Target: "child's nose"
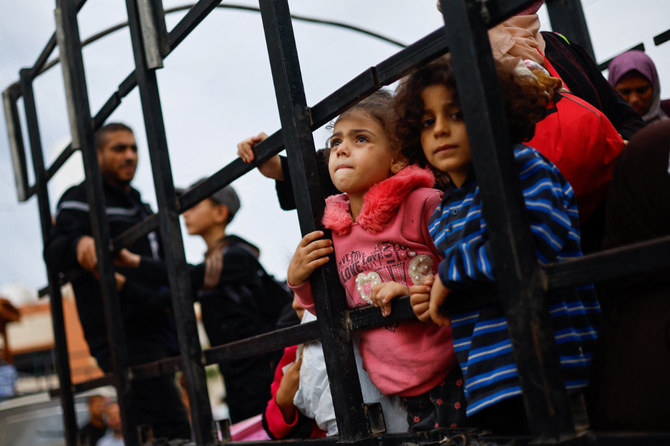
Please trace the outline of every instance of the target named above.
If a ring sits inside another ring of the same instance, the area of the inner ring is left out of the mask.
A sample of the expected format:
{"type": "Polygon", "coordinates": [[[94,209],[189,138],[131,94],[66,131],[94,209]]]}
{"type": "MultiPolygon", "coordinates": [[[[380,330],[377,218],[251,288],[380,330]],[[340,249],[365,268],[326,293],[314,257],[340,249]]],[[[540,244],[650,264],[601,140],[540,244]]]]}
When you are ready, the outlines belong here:
{"type": "Polygon", "coordinates": [[[434,130],[435,135],[439,135],[448,134],[450,133],[449,128],[449,126],[447,120],[443,117],[436,117],[435,121],[434,130]]]}
{"type": "Polygon", "coordinates": [[[348,145],[345,142],[341,142],[336,148],[336,154],[339,156],[347,156],[349,153],[349,149],[348,145]]]}

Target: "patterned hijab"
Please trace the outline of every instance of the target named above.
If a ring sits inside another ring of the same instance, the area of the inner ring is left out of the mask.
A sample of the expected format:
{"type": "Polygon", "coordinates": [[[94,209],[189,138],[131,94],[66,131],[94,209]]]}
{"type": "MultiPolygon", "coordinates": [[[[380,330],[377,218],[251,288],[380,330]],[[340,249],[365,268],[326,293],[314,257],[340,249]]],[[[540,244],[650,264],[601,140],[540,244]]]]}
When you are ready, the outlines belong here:
{"type": "Polygon", "coordinates": [[[648,55],[641,51],[635,50],[631,50],[617,56],[610,62],[609,69],[608,82],[614,87],[624,76],[632,71],[636,71],[646,78],[652,86],[652,99],[650,107],[646,114],[642,116],[643,120],[648,123],[666,116],[661,109],[660,90],[660,84],[656,68],[654,63],[648,55]]]}

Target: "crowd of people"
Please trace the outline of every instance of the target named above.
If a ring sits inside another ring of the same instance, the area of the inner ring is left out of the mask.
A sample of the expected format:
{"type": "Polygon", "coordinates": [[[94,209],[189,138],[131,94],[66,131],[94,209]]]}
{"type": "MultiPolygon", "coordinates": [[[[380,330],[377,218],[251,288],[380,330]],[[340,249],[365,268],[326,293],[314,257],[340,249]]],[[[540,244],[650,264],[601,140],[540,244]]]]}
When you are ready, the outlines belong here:
{"type": "MultiPolygon", "coordinates": [[[[394,93],[381,89],[348,109],[335,120],[327,147],[317,153],[326,198],[322,229],[303,236],[287,270],[287,284],[294,295],[269,292],[268,276],[258,260],[260,249],[226,229],[242,205],[236,191],[229,185],[183,213],[189,234],[201,236],[208,247],[202,264],[188,266],[195,299],[201,303],[203,324],[213,347],[316,318],[309,276],[333,259],[350,309],[373,305],[388,317],[393,299],[407,295],[417,318],[356,333],[355,348],[364,400],[381,402],[389,432],[471,427],[504,434],[525,434],[528,428],[514,353],[501,303],[488,304],[458,313],[445,312],[445,302],[463,302],[496,293],[496,259],[492,256],[485,210],[473,164],[469,134],[450,55],[444,55],[405,76],[394,93]],[[297,315],[267,311],[273,298],[297,315]]],[[[670,185],[670,126],[668,101],[661,101],[659,77],[651,59],[642,52],[630,51],[612,60],[607,81],[584,50],[557,33],[539,32],[537,13],[541,1],[490,30],[489,35],[505,105],[509,139],[519,177],[538,262],[543,266],[610,248],[670,235],[668,208],[670,185]]],[[[668,280],[654,273],[639,277],[548,293],[547,302],[565,387],[576,422],[585,411],[596,429],[663,430],[669,415],[670,386],[664,381],[670,372],[668,280]]],[[[263,427],[272,439],[319,437],[338,433],[320,343],[287,347],[285,351],[220,363],[232,423],[263,413],[263,427]]],[[[179,354],[161,238],[153,231],[115,254],[116,282],[130,366],[179,354]]],[[[102,252],[93,239],[84,183],[67,190],[58,204],[54,227],[45,245],[45,259],[53,269],[67,274],[74,287],[78,310],[90,350],[105,373],[112,370],[109,341],[105,328],[97,261],[102,252]]],[[[131,128],[112,122],[98,130],[96,142],[110,237],[117,236],[152,213],[131,184],[137,164],[137,145],[131,128]]],[[[190,438],[189,418],[173,378],[167,376],[131,381],[130,404],[138,425],[151,425],[156,438],[190,438]]],[[[118,407],[94,396],[89,402],[90,422],[79,432],[90,445],[122,444],[118,407]]],[[[275,181],[281,208],[295,209],[288,162],[278,155],[257,166],[263,175],[275,181]]],[[[254,147],[268,136],[263,132],[238,143],[238,156],[247,163],[255,162],[254,147]]]]}

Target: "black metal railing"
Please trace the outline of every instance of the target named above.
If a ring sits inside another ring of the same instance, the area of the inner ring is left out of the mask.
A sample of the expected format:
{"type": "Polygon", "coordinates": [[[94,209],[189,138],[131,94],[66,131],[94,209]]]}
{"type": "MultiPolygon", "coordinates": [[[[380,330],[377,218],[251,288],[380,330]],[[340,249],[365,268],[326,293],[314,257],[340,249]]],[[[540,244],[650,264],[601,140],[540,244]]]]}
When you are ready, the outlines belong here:
{"type": "MultiPolygon", "coordinates": [[[[528,0],[442,0],[445,26],[365,71],[310,108],[306,102],[287,0],[259,0],[260,7],[282,128],[257,146],[255,164],[249,165],[238,159],[221,168],[198,187],[176,196],[155,69],[162,67],[162,61],[221,3],[217,0],[199,0],[169,32],[166,27],[161,0],[126,0],[135,67],[95,115],[90,110],[76,15],[85,1],[56,0],[56,31],[32,67],[20,71],[20,81],[4,91],[3,98],[20,201],[37,195],[44,238],[48,233],[51,220],[47,183],[75,151],[82,151],[91,218],[98,254],[106,326],[112,353],[113,374],[75,386],[71,383],[58,274],[48,271],[56,347],[56,358],[67,446],[77,445],[73,393],[111,383],[116,387],[124,421],[124,437],[127,445],[139,445],[128,389],[132,379],[183,371],[187,383],[195,445],[217,445],[203,366],[270,351],[314,339],[322,341],[340,436],[313,441],[328,443],[428,444],[443,441],[446,431],[377,435],[378,414],[363,404],[359,387],[349,385],[358,380],[351,342],[352,332],[414,317],[407,297],[394,302],[391,320],[374,309],[347,310],[333,260],[311,278],[319,321],[200,351],[189,283],[178,215],[286,148],[302,233],[318,229],[325,202],[319,177],[305,173],[318,171],[312,132],[356,102],[407,74],[411,69],[449,51],[452,55],[462,103],[471,109],[466,124],[472,130],[471,146],[482,195],[488,207],[486,216],[499,279],[499,286],[512,338],[532,437],[547,443],[578,442],[562,384],[545,302],[549,290],[601,281],[670,266],[669,238],[587,256],[578,260],[542,267],[538,265],[510,150],[504,150],[507,141],[503,107],[486,30],[532,2],[528,0]],[[174,311],[177,319],[181,356],[128,368],[111,253],[154,230],[159,229],[164,245],[174,311]],[[135,87],[139,89],[159,212],[112,240],[105,224],[102,182],[93,144],[94,133],[135,87]],[[45,167],[32,85],[57,45],[65,81],[72,140],[51,165],[45,167]],[[23,98],[35,183],[28,184],[25,148],[17,103],[23,98]]],[[[580,1],[547,0],[553,27],[591,49],[580,1]]],[[[465,444],[470,433],[461,431],[451,439],[465,444]]]]}

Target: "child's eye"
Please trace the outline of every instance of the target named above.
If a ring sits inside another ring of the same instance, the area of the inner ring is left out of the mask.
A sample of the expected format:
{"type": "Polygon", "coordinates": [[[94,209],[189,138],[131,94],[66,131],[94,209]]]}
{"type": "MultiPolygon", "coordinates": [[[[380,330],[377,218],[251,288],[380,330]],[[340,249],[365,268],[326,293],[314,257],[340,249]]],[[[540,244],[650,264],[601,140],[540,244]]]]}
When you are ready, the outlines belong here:
{"type": "Polygon", "coordinates": [[[423,118],[420,123],[422,128],[426,128],[430,127],[434,124],[435,120],[432,118],[423,118]]]}
{"type": "Polygon", "coordinates": [[[457,112],[452,112],[450,115],[451,119],[459,121],[462,121],[463,119],[463,113],[460,111],[455,111],[457,112]]]}
{"type": "Polygon", "coordinates": [[[332,139],[330,143],[331,147],[339,146],[341,144],[341,140],[339,139],[332,139]]]}
{"type": "Polygon", "coordinates": [[[359,143],[363,143],[368,142],[368,138],[366,136],[360,135],[356,137],[356,142],[359,143]]]}

